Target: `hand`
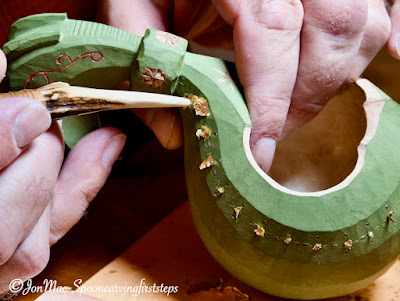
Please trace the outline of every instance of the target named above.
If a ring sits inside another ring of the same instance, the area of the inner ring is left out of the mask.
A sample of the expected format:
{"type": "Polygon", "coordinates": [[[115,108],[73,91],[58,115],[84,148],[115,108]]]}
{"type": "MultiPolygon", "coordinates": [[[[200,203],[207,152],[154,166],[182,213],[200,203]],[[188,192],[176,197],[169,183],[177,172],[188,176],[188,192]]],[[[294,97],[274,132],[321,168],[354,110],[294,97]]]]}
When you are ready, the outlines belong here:
{"type": "MultiPolygon", "coordinates": [[[[0,294],[9,290],[9,284],[13,279],[18,278],[24,281],[40,273],[48,263],[50,246],[55,243],[81,218],[90,202],[101,188],[109,174],[111,167],[124,145],[125,137],[119,130],[112,128],[104,128],[94,132],[83,138],[70,152],[63,165],[64,145],[61,132],[57,123],[52,121],[48,112],[38,101],[27,98],[5,98],[0,100],[0,258],[0,294]]],[[[0,50],[0,78],[4,77],[6,62],[4,54],[0,50]]]]}
{"type": "MultiPolygon", "coordinates": [[[[383,0],[255,0],[244,1],[236,0],[213,0],[215,8],[225,22],[232,26],[237,71],[245,92],[253,125],[250,142],[255,159],[266,172],[270,168],[275,150],[276,142],[293,129],[304,124],[316,116],[330,98],[344,85],[356,80],[387,40],[390,32],[390,20],[383,0]]],[[[180,27],[189,27],[201,19],[200,10],[207,6],[208,1],[170,0],[148,1],[138,0],[123,0],[117,1],[103,0],[102,9],[103,20],[109,24],[142,35],[147,27],[166,30],[173,28],[172,19],[178,32],[186,31],[180,27]]],[[[151,125],[154,132],[164,146],[178,146],[180,141],[174,131],[177,118],[171,113],[166,117],[162,112],[152,113],[142,113],[143,120],[151,125]],[[176,137],[174,141],[165,137],[176,137]],[[169,130],[165,132],[166,124],[169,130]]],[[[397,0],[392,10],[393,30],[388,46],[394,56],[399,57],[400,29],[400,0],[397,0]]]]}

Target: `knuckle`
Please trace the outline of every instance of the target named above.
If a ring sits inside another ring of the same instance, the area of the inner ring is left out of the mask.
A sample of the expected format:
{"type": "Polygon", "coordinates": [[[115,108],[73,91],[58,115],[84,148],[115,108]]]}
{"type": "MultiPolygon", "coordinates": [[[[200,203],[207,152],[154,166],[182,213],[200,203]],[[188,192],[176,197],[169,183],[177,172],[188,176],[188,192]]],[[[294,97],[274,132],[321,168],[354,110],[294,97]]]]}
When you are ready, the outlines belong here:
{"type": "Polygon", "coordinates": [[[347,0],[345,1],[332,1],[332,5],[328,6],[321,10],[319,16],[317,17],[322,23],[322,28],[328,33],[334,35],[352,35],[361,33],[364,29],[367,21],[368,15],[368,8],[367,4],[365,0],[347,0]]]}
{"type": "Polygon", "coordinates": [[[4,120],[0,120],[0,141],[1,145],[0,152],[0,170],[4,168],[12,162],[18,154],[18,150],[15,144],[15,142],[12,133],[12,126],[9,122],[4,120]]]}
{"type": "Polygon", "coordinates": [[[85,211],[87,206],[87,203],[91,202],[96,196],[99,191],[102,187],[102,183],[100,183],[97,181],[91,181],[89,182],[88,182],[78,190],[77,198],[84,200],[84,207],[83,211],[85,211]]]}
{"type": "Polygon", "coordinates": [[[266,134],[266,133],[270,136],[277,138],[280,136],[281,132],[290,103],[290,98],[282,97],[260,97],[256,102],[252,104],[251,117],[253,124],[252,135],[257,136],[261,136],[266,134]]]}
{"type": "Polygon", "coordinates": [[[300,116],[305,113],[318,113],[323,110],[324,105],[328,102],[329,98],[330,95],[325,95],[322,100],[316,101],[294,101],[291,106],[291,113],[295,115],[299,115],[300,116]]]}
{"type": "Polygon", "coordinates": [[[8,219],[4,218],[3,217],[2,219],[3,215],[2,213],[0,216],[0,265],[2,265],[8,261],[12,256],[14,253],[18,243],[15,240],[15,233],[10,229],[12,229],[9,224],[7,224],[8,219]]]}
{"type": "Polygon", "coordinates": [[[63,160],[64,154],[64,143],[62,139],[62,136],[61,129],[57,127],[53,127],[51,132],[47,132],[42,134],[41,136],[37,138],[36,142],[42,146],[45,145],[51,145],[51,149],[47,149],[47,150],[55,160],[57,162],[58,162],[60,165],[63,160]]]}
{"type": "MultiPolygon", "coordinates": [[[[0,249],[0,266],[7,262],[12,256],[15,250],[15,248],[10,242],[6,241],[3,241],[5,242],[1,244],[0,249]]],[[[0,236],[4,234],[0,232],[0,236]]],[[[4,237],[8,237],[10,236],[6,236],[4,237]]]]}
{"type": "Polygon", "coordinates": [[[50,252],[49,245],[41,243],[41,245],[37,245],[33,248],[22,248],[16,252],[15,257],[15,261],[16,260],[15,264],[18,268],[21,272],[22,270],[26,277],[31,277],[35,276],[44,270],[47,265],[50,256],[50,252]]]}
{"type": "Polygon", "coordinates": [[[391,21],[389,15],[385,15],[381,20],[380,18],[380,23],[377,24],[376,30],[379,30],[379,33],[378,33],[381,38],[381,41],[382,45],[385,44],[389,37],[391,33],[392,26],[391,25],[391,21]]]}
{"type": "Polygon", "coordinates": [[[390,35],[391,31],[391,23],[389,15],[385,14],[381,14],[377,15],[373,13],[369,18],[369,19],[364,35],[364,40],[362,46],[367,52],[375,52],[379,50],[387,41],[390,35]]]}
{"type": "Polygon", "coordinates": [[[259,1],[253,8],[252,12],[253,20],[261,26],[268,29],[272,29],[286,31],[299,31],[302,26],[303,17],[304,13],[302,4],[300,0],[265,0],[263,1],[259,1]]]}
{"type": "Polygon", "coordinates": [[[45,208],[49,202],[54,199],[54,179],[49,179],[45,177],[40,177],[36,179],[33,179],[31,183],[25,188],[26,193],[26,197],[34,202],[34,206],[38,208],[45,208]]]}
{"type": "Polygon", "coordinates": [[[8,140],[6,139],[2,139],[2,136],[0,132],[0,139],[2,146],[0,152],[0,170],[1,170],[8,166],[14,159],[14,158],[18,156],[18,152],[16,148],[13,143],[3,143],[8,140]]]}
{"type": "MultiPolygon", "coordinates": [[[[251,110],[250,114],[255,118],[266,115],[272,112],[275,114],[283,112],[288,109],[291,99],[291,93],[282,93],[278,95],[265,95],[261,90],[251,94],[251,110]]],[[[248,90],[253,90],[252,88],[248,90]]]]}
{"type": "Polygon", "coordinates": [[[291,106],[298,106],[299,109],[303,109],[302,106],[306,104],[308,111],[311,107],[315,107],[319,108],[320,105],[325,104],[328,100],[329,96],[336,92],[339,88],[341,84],[345,79],[348,72],[347,64],[342,64],[327,62],[325,64],[307,71],[307,75],[301,77],[299,81],[296,84],[292,100],[291,106]]]}
{"type": "Polygon", "coordinates": [[[311,66],[310,70],[307,70],[307,76],[303,76],[302,81],[311,93],[315,93],[315,91],[322,92],[326,89],[331,88],[336,83],[341,80],[341,77],[345,77],[344,73],[347,69],[336,63],[327,59],[326,61],[320,64],[311,66]]]}

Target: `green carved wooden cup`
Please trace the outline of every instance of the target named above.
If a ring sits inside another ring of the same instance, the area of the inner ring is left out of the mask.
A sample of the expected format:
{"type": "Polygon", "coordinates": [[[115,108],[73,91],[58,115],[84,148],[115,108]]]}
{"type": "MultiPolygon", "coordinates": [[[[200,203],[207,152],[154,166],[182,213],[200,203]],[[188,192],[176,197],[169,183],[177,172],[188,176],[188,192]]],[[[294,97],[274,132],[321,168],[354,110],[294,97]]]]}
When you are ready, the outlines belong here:
{"type": "MultiPolygon", "coordinates": [[[[286,298],[313,299],[345,295],[368,285],[387,270],[400,254],[400,197],[399,193],[400,173],[400,106],[366,80],[361,80],[334,98],[319,116],[306,126],[295,131],[278,144],[276,157],[269,176],[265,174],[254,161],[249,145],[251,124],[245,101],[230,76],[222,60],[186,52],[187,41],[174,35],[149,29],[144,38],[101,24],[67,19],[66,14],[44,14],[27,17],[16,22],[10,29],[9,41],[3,48],[9,60],[8,75],[12,89],[30,88],[57,81],[63,81],[76,85],[104,88],[111,88],[121,81],[130,80],[130,89],[159,93],[165,93],[188,97],[193,100],[193,106],[180,111],[184,126],[185,168],[192,215],[199,234],[212,255],[233,275],[261,291],[286,298]]],[[[98,125],[85,118],[65,119],[63,127],[66,141],[72,145],[81,136],[98,125]]]]}

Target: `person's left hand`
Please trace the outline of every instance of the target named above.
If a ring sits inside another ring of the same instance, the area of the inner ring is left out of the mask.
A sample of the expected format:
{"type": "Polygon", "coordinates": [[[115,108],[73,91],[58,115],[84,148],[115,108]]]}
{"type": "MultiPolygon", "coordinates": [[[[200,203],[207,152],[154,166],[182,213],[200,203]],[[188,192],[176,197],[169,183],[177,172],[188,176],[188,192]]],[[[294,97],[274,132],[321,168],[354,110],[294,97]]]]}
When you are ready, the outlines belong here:
{"type": "MultiPolygon", "coordinates": [[[[10,289],[16,292],[24,281],[39,274],[46,266],[49,260],[50,247],[62,237],[80,220],[89,205],[105,182],[113,165],[124,145],[126,137],[116,128],[103,128],[95,131],[81,139],[64,160],[64,144],[60,127],[51,117],[45,107],[38,100],[22,97],[0,98],[0,269],[0,295],[10,289]]],[[[0,80],[4,77],[6,66],[6,58],[0,49],[0,80]]]]}

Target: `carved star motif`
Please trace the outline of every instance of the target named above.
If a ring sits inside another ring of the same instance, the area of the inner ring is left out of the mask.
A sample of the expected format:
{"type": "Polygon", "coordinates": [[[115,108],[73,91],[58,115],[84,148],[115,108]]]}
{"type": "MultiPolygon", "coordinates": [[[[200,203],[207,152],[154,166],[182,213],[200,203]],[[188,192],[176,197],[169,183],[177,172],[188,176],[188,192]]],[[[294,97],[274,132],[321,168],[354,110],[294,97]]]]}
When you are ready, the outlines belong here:
{"type": "Polygon", "coordinates": [[[175,46],[179,43],[179,39],[174,35],[170,33],[159,31],[157,32],[156,32],[154,37],[161,42],[166,44],[168,45],[175,46]]]}
{"type": "Polygon", "coordinates": [[[144,83],[151,87],[156,88],[162,88],[163,85],[166,80],[166,76],[164,72],[160,69],[150,68],[146,67],[144,71],[141,72],[142,79],[144,83]]]}
{"type": "Polygon", "coordinates": [[[222,65],[223,71],[220,70],[216,68],[213,68],[215,71],[224,76],[220,78],[216,81],[219,83],[223,83],[227,81],[229,82],[230,86],[232,91],[234,91],[233,84],[233,80],[230,75],[225,65],[223,63],[222,65]]]}

